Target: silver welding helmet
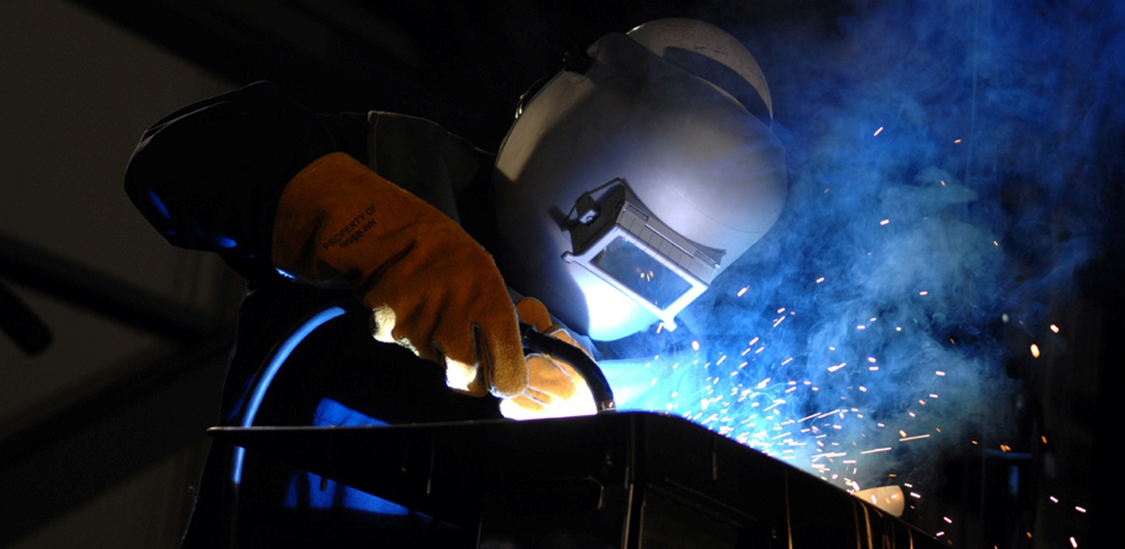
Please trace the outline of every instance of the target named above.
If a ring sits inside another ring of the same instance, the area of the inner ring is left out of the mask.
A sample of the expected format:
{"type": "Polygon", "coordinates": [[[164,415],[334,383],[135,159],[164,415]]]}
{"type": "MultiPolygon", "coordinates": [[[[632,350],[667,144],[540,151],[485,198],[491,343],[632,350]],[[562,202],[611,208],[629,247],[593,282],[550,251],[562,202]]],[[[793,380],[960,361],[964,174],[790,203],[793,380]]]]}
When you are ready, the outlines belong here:
{"type": "Polygon", "coordinates": [[[497,156],[495,186],[500,247],[496,256],[508,283],[522,294],[538,298],[569,327],[603,342],[625,337],[660,321],[674,330],[676,314],[707,289],[715,277],[765,234],[778,218],[786,197],[786,174],[783,148],[771,131],[772,103],[765,79],[754,57],[732,36],[710,24],[688,19],[664,19],[600,38],[564,70],[525,97],[497,156]]]}

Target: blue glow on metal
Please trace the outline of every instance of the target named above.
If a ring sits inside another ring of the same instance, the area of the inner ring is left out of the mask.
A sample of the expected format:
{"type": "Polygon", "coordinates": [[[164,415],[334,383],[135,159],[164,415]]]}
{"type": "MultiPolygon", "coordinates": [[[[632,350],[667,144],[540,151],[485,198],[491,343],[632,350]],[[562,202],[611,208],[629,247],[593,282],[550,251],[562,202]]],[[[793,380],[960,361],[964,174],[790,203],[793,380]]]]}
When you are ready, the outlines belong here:
{"type": "MultiPolygon", "coordinates": [[[[404,516],[410,513],[409,509],[392,502],[322,477],[313,473],[306,472],[291,479],[287,492],[285,506],[291,508],[298,507],[324,509],[341,506],[348,509],[360,510],[376,514],[404,516]]],[[[362,413],[329,398],[324,398],[319,402],[312,422],[314,426],[382,426],[388,423],[362,413]]]]}
{"type": "Polygon", "coordinates": [[[343,508],[362,511],[380,515],[405,516],[411,514],[411,509],[344,485],[309,472],[305,472],[292,479],[288,488],[285,504],[286,508],[318,509],[343,508]]]}
{"type": "Polygon", "coordinates": [[[216,245],[222,248],[227,248],[227,249],[236,247],[237,243],[232,239],[221,235],[217,235],[212,238],[212,242],[216,245]]]}
{"type": "Polygon", "coordinates": [[[385,422],[357,411],[330,398],[322,398],[317,407],[312,424],[314,426],[384,426],[389,424],[385,422]]]}
{"type": "MultiPolygon", "coordinates": [[[[269,386],[272,382],[278,371],[295,348],[314,330],[329,320],[342,315],[346,311],[338,306],[332,306],[315,314],[298,327],[294,332],[279,345],[273,354],[255,386],[250,389],[244,413],[240,425],[244,427],[250,427],[253,423],[254,419],[269,386]]],[[[241,447],[235,447],[232,468],[232,480],[236,485],[240,483],[245,450],[241,447]]]]}

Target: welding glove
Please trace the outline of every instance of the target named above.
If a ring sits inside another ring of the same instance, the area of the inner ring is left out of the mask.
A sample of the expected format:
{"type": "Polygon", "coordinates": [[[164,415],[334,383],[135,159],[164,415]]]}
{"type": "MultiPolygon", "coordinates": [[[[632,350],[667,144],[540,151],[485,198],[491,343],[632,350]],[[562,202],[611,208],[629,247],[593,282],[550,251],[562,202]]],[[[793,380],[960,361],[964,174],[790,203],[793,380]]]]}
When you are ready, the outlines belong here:
{"type": "MultiPolygon", "coordinates": [[[[519,420],[558,417],[565,417],[595,414],[597,410],[594,398],[584,379],[567,363],[549,355],[534,353],[526,357],[529,376],[527,388],[519,395],[505,399],[500,406],[501,413],[507,418],[519,420]]],[[[563,327],[553,324],[546,308],[539,300],[526,298],[519,301],[516,306],[520,322],[533,326],[535,330],[578,348],[589,357],[589,353],[563,327]]]]}
{"type": "Polygon", "coordinates": [[[343,278],[372,311],[371,330],[376,340],[404,345],[422,358],[445,367],[448,386],[460,392],[480,396],[488,392],[505,398],[524,394],[528,377],[515,310],[500,274],[489,254],[454,221],[427,203],[392,184],[346,154],[334,153],[323,156],[303,168],[287,185],[278,202],[272,240],[272,260],[276,268],[306,280],[323,281],[343,278]]]}

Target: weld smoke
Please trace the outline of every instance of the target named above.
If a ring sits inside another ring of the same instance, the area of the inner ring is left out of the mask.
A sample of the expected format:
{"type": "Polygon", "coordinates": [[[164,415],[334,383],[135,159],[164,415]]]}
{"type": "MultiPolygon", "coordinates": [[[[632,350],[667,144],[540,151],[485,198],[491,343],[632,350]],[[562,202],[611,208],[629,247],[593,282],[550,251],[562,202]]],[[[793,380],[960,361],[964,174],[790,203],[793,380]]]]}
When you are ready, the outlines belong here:
{"type": "MultiPolygon", "coordinates": [[[[1032,333],[1049,322],[1047,300],[1071,289],[1075,273],[1097,252],[1106,212],[1100,199],[1119,164],[1122,112],[1117,106],[1125,79],[1119,52],[1125,51],[1125,8],[1116,3],[978,2],[937,3],[857,3],[841,14],[765,24],[737,32],[762,64],[775,98],[775,130],[786,145],[790,172],[790,200],[777,226],[682,315],[683,329],[657,335],[658,347],[645,346],[642,364],[632,362],[629,376],[612,367],[631,407],[669,411],[760,443],[756,446],[838,482],[868,485],[924,475],[936,454],[970,447],[970,439],[994,446],[1013,436],[1016,384],[1003,369],[1010,352],[1001,336],[1005,317],[1032,333]],[[861,458],[853,467],[815,456],[831,452],[861,458]]],[[[615,343],[618,353],[636,356],[643,337],[615,343]]]]}

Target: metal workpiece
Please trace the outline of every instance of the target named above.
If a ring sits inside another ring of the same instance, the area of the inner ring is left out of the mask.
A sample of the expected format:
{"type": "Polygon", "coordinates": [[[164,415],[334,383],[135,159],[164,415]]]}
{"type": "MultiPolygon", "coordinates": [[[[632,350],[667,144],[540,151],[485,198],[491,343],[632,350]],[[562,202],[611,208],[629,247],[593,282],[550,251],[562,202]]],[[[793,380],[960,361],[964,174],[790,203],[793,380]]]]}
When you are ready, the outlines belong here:
{"type": "Polygon", "coordinates": [[[220,441],[238,445],[422,512],[479,535],[478,547],[689,548],[924,548],[945,545],[896,518],[822,480],[683,419],[651,413],[617,413],[583,417],[519,422],[497,420],[371,427],[294,427],[214,428],[209,432],[220,441]]]}

